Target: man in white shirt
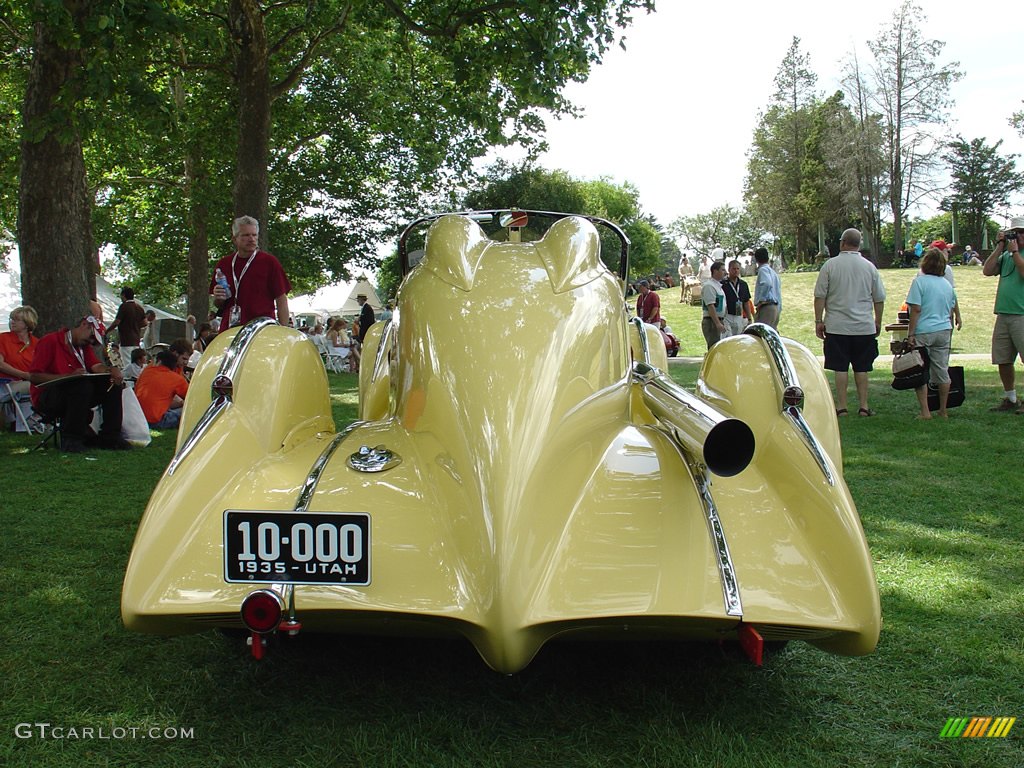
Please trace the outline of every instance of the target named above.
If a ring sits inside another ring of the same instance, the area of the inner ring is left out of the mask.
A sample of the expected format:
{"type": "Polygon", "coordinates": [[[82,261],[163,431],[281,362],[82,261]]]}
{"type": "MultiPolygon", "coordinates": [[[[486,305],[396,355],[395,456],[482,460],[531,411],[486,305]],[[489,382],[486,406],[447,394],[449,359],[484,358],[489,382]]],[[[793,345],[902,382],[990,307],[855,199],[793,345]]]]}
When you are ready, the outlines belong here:
{"type": "Polygon", "coordinates": [[[727,333],[724,318],[726,311],[726,298],[721,282],[725,275],[725,266],[723,262],[717,261],[710,266],[710,276],[704,283],[702,289],[702,320],[701,327],[707,346],[708,350],[727,333]]]}
{"type": "Polygon", "coordinates": [[[839,417],[847,414],[848,371],[852,366],[859,404],[859,416],[874,416],[868,405],[868,375],[878,354],[877,338],[880,333],[885,296],[885,290],[877,269],[858,252],[862,241],[860,230],[849,228],[842,235],[839,254],[825,262],[819,273],[814,290],[815,334],[824,341],[825,368],[834,372],[836,393],[836,412],[839,417]]]}

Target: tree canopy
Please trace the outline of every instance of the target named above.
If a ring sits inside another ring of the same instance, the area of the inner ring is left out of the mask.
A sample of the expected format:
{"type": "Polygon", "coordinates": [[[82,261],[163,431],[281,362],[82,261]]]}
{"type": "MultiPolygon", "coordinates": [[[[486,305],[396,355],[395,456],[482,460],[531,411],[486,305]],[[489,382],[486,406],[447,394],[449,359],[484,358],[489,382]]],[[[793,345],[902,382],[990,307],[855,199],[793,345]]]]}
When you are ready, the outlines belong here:
{"type": "MultiPolygon", "coordinates": [[[[348,276],[349,266],[373,264],[377,244],[416,208],[447,198],[475,159],[497,144],[540,147],[543,109],[555,115],[574,111],[562,92],[566,83],[584,80],[637,10],[653,11],[653,0],[584,0],[554,4],[538,0],[512,2],[319,0],[300,3],[239,0],[153,2],[145,0],[6,0],[14,10],[1,32],[12,44],[4,56],[24,62],[35,56],[42,69],[67,75],[47,100],[18,67],[0,74],[0,103],[5,111],[23,114],[21,209],[33,189],[56,200],[81,200],[87,215],[68,231],[67,221],[41,206],[38,229],[18,232],[26,295],[40,304],[47,326],[46,297],[35,278],[53,268],[46,254],[58,238],[73,242],[83,264],[95,252],[93,241],[111,246],[126,271],[148,295],[170,300],[188,290],[192,312],[205,304],[210,259],[227,246],[231,216],[247,212],[261,218],[263,241],[279,256],[299,291],[348,276]],[[37,179],[23,170],[27,144],[46,139],[70,153],[68,172],[37,179]],[[56,56],[42,57],[32,30],[42,34],[56,56]]],[[[10,231],[13,223],[9,188],[0,187],[0,222],[10,231]]],[[[79,279],[66,286],[66,304],[84,303],[87,285],[79,279]]]]}
{"type": "MultiPolygon", "coordinates": [[[[668,268],[662,257],[662,234],[650,218],[643,215],[639,203],[639,191],[629,183],[618,185],[607,179],[579,180],[560,170],[548,171],[528,163],[516,166],[499,161],[489,168],[478,185],[464,196],[462,207],[469,209],[507,208],[514,207],[589,215],[608,219],[622,228],[630,240],[630,271],[632,275],[644,275],[668,268]]],[[[617,272],[619,264],[619,245],[616,237],[607,232],[602,232],[602,260],[613,272],[617,272]]]]}
{"type": "Polygon", "coordinates": [[[984,229],[989,216],[1008,206],[1013,193],[1024,185],[1024,174],[1015,170],[1016,155],[1000,156],[999,151],[1002,141],[990,146],[981,138],[968,141],[959,136],[948,144],[944,159],[949,164],[952,181],[950,193],[942,200],[942,209],[951,212],[959,218],[960,236],[982,245],[984,229]]]}

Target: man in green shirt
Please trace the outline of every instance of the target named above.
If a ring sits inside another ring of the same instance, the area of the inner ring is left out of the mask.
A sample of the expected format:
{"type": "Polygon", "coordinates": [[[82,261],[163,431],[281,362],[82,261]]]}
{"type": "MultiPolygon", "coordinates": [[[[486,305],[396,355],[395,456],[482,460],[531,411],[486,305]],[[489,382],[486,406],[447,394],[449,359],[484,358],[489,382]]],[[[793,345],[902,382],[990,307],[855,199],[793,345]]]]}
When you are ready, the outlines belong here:
{"type": "Polygon", "coordinates": [[[992,363],[998,366],[999,375],[1004,388],[1004,400],[997,406],[993,407],[991,411],[1024,413],[1024,402],[1018,403],[1015,387],[1015,361],[1018,356],[1024,361],[1024,256],[1021,251],[1024,240],[1024,216],[1011,219],[1009,228],[999,236],[995,247],[983,264],[983,273],[987,276],[999,275],[994,311],[996,318],[992,340],[992,363]]]}

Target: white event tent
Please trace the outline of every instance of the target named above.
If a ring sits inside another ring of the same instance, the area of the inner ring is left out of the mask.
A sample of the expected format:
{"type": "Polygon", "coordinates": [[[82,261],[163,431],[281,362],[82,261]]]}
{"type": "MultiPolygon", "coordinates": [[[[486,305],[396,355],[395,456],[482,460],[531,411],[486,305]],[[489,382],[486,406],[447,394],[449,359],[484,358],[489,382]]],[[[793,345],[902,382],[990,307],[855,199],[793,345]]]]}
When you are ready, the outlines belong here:
{"type": "MultiPolygon", "coordinates": [[[[15,268],[8,272],[0,272],[0,320],[0,332],[9,330],[8,318],[10,311],[22,304],[20,272],[15,268]]],[[[110,323],[114,318],[121,303],[118,290],[102,277],[96,276],[97,299],[102,308],[105,322],[110,323]]],[[[182,325],[175,330],[182,335],[184,327],[184,318],[178,316],[151,305],[143,304],[146,309],[152,309],[160,320],[179,321],[182,325]]],[[[87,312],[87,307],[83,307],[83,313],[87,312]]]]}
{"type": "Polygon", "coordinates": [[[289,298],[289,311],[293,316],[316,315],[321,319],[327,316],[358,315],[360,310],[356,297],[360,294],[365,294],[368,302],[376,313],[381,313],[383,305],[376,291],[367,279],[361,278],[345,282],[326,286],[313,293],[289,298]]]}

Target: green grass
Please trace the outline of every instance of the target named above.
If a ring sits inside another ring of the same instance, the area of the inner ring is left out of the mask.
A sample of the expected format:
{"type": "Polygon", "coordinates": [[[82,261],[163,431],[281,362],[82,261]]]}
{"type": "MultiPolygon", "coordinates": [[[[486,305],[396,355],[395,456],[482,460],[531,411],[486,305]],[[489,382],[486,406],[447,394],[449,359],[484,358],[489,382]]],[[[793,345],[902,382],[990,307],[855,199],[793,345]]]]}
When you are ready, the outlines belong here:
{"type": "MultiPolygon", "coordinates": [[[[913,394],[891,391],[884,370],[870,379],[876,418],[848,417],[841,422],[846,478],[861,513],[876,564],[885,624],[877,652],[865,658],[840,658],[794,642],[757,670],[731,648],[675,643],[549,644],[523,673],[506,678],[489,671],[468,643],[300,636],[255,664],[244,647],[215,633],[169,638],[131,634],[122,628],[117,611],[121,581],[138,519],[174,447],[171,434],[158,435],[147,449],[81,456],[25,452],[34,440],[7,433],[0,435],[0,565],[5,613],[0,635],[0,765],[9,766],[700,766],[968,766],[1006,768],[1020,765],[1024,715],[1024,523],[1020,510],[1020,451],[1024,417],[987,412],[999,395],[993,367],[976,363],[968,371],[968,402],[947,422],[914,422],[913,394]],[[15,738],[17,723],[46,723],[67,728],[191,728],[192,739],[52,740],[15,738]],[[1007,715],[1023,718],[1008,739],[938,739],[948,716],[1007,715]]],[[[355,376],[330,376],[338,425],[355,417],[355,376]]],[[[671,374],[685,386],[693,385],[698,367],[678,364],[671,374]]]]}
{"type": "MultiPolygon", "coordinates": [[[[963,322],[963,330],[953,335],[953,353],[989,353],[994,320],[993,308],[997,278],[983,277],[980,267],[953,267],[963,322]]],[[[788,272],[780,275],[782,286],[783,308],[779,329],[782,334],[800,342],[820,355],[822,343],[814,337],[813,290],[817,272],[788,272]]],[[[662,314],[681,342],[683,356],[701,356],[706,346],[700,330],[701,307],[679,303],[679,288],[658,291],[662,302],[662,314]]],[[[898,309],[904,303],[911,281],[919,272],[911,269],[884,269],[881,273],[887,296],[882,325],[896,322],[898,309]]],[[[753,292],[755,277],[746,277],[746,281],[753,292]]],[[[880,345],[882,353],[889,351],[886,342],[880,345]]],[[[888,335],[883,331],[882,340],[887,342],[888,335]]]]}

